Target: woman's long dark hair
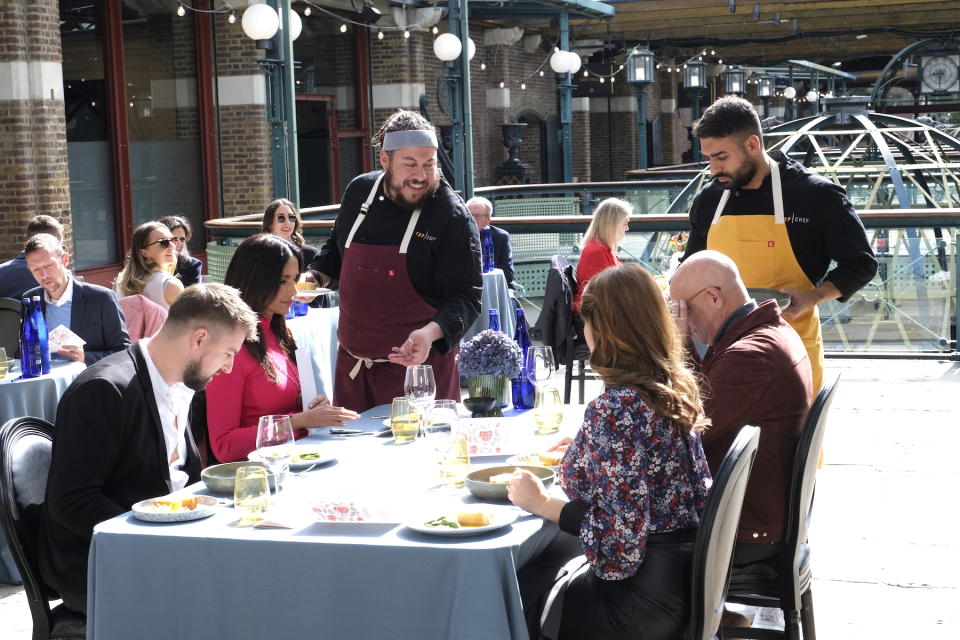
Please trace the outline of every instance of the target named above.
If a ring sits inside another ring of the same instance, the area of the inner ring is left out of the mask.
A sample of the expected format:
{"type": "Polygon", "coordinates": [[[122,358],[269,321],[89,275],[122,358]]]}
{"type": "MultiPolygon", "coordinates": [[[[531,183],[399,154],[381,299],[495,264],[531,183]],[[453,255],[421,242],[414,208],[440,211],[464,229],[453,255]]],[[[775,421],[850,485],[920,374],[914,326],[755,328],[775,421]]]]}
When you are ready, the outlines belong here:
{"type": "MultiPolygon", "coordinates": [[[[296,258],[299,274],[303,268],[301,250],[292,243],[272,234],[262,233],[248,238],[238,247],[230,262],[223,283],[239,289],[242,298],[254,311],[263,316],[267,307],[277,294],[284,267],[291,258],[296,258]]],[[[270,381],[276,382],[276,374],[267,357],[262,325],[257,324],[257,341],[246,341],[245,346],[256,361],[260,363],[270,381]]],[[[280,314],[274,314],[270,321],[270,326],[286,356],[294,361],[296,346],[294,339],[286,326],[284,316],[280,314]]]]}

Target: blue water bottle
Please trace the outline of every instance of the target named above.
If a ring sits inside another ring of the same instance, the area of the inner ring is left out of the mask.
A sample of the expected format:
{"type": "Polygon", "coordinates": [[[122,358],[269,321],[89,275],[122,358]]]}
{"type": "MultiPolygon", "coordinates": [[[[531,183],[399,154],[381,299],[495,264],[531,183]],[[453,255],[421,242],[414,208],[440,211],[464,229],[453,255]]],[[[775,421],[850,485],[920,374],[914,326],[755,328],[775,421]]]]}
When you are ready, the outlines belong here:
{"type": "Polygon", "coordinates": [[[494,248],[491,229],[488,227],[481,230],[482,265],[482,271],[485,273],[490,272],[494,267],[494,248]]]}
{"type": "Polygon", "coordinates": [[[36,327],[41,359],[41,374],[48,374],[51,368],[50,355],[48,341],[48,332],[39,295],[32,296],[32,312],[34,319],[34,324],[36,327]]]}
{"type": "Polygon", "coordinates": [[[39,343],[35,321],[32,312],[30,299],[26,297],[22,299],[21,317],[20,338],[21,378],[33,378],[39,376],[42,370],[42,361],[39,350],[39,343]]]}
{"type": "Polygon", "coordinates": [[[488,311],[489,317],[489,329],[495,331],[501,331],[501,327],[499,319],[499,314],[497,309],[491,309],[488,311]]]}
{"type": "Polygon", "coordinates": [[[519,376],[511,380],[512,394],[512,401],[515,409],[533,409],[535,400],[535,389],[527,376],[528,366],[527,354],[531,344],[523,309],[518,305],[516,309],[516,329],[514,339],[517,343],[523,355],[523,364],[519,376]]]}

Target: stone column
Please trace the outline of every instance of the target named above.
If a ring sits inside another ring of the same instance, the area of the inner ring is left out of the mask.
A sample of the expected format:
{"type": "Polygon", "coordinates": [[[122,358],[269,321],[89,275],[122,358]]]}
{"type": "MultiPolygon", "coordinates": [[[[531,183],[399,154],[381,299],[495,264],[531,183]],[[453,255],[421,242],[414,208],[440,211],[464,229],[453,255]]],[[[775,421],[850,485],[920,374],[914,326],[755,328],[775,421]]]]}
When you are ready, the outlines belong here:
{"type": "Polygon", "coordinates": [[[61,42],[59,32],[59,6],[55,0],[37,0],[33,2],[4,2],[0,12],[0,100],[0,230],[0,262],[14,257],[24,247],[26,223],[38,213],[56,217],[64,226],[66,246],[72,247],[72,233],[63,92],[61,42]]]}

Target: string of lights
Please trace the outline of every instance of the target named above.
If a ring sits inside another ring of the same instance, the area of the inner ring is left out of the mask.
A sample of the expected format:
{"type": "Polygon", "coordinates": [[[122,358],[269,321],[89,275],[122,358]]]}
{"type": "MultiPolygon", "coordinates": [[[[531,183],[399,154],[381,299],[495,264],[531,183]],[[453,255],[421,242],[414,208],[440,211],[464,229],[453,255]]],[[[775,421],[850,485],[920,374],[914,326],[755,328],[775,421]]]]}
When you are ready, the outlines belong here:
{"type": "Polygon", "coordinates": [[[237,20],[234,8],[226,4],[221,7],[207,10],[194,7],[182,1],[178,1],[178,6],[176,12],[179,17],[184,17],[187,10],[196,13],[212,15],[228,14],[228,22],[233,25],[237,20]]]}

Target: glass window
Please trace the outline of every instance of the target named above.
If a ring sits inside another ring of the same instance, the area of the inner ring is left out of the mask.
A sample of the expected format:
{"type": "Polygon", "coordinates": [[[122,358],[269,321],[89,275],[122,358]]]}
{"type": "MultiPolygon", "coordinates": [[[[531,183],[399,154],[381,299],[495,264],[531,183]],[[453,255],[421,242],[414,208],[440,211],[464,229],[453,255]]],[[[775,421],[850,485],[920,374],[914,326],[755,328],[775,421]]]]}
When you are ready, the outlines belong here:
{"type": "Polygon", "coordinates": [[[301,35],[294,43],[294,55],[297,65],[295,75],[297,92],[336,96],[336,125],[339,130],[355,130],[363,126],[357,106],[356,95],[359,72],[355,65],[354,38],[364,37],[364,30],[349,24],[346,34],[340,31],[341,22],[331,17],[315,14],[302,18],[303,28],[301,35]]]}
{"type": "Polygon", "coordinates": [[[65,113],[75,264],[80,269],[118,262],[113,162],[107,124],[109,117],[105,77],[104,46],[102,38],[102,12],[100,3],[61,2],[60,7],[65,113]]]}
{"type": "Polygon", "coordinates": [[[205,244],[203,229],[204,211],[203,201],[199,118],[196,85],[196,40],[193,13],[188,11],[182,18],[176,15],[177,3],[173,0],[152,1],[124,0],[123,40],[126,83],[126,95],[134,227],[144,222],[173,214],[185,216],[191,223],[194,233],[190,248],[199,251],[205,244]]]}

